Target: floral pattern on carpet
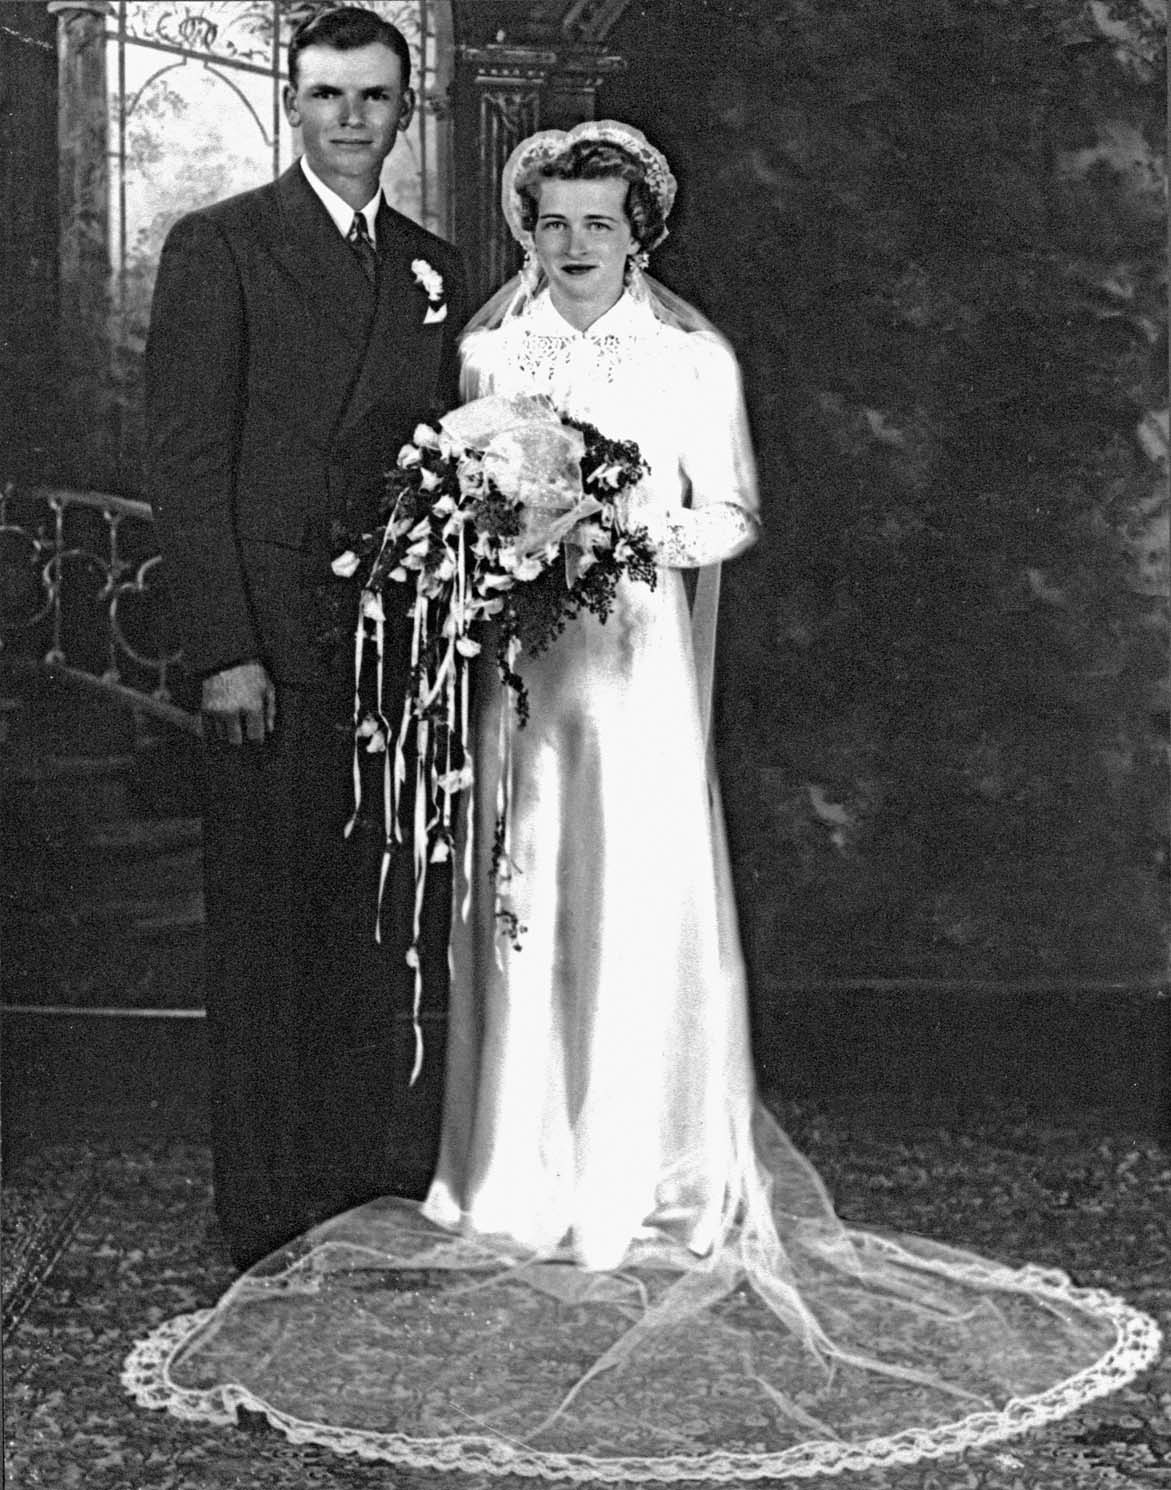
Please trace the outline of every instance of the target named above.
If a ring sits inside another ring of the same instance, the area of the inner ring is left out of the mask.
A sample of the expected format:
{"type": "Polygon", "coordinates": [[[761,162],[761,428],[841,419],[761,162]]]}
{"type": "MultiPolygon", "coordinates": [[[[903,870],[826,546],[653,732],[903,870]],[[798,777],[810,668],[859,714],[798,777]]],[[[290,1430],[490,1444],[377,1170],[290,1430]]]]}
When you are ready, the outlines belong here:
{"type": "MultiPolygon", "coordinates": [[[[62,1251],[29,1283],[9,1272],[5,1287],[30,1293],[4,1352],[8,1485],[26,1490],[301,1490],[305,1487],[450,1486],[452,1490],[514,1490],[521,1482],[405,1472],[295,1446],[255,1422],[225,1433],[135,1408],[118,1383],[122,1360],[133,1341],[163,1319],[212,1304],[234,1276],[216,1234],[210,1205],[210,1157],[203,1145],[176,1141],[164,1144],[58,1144],[27,1155],[6,1186],[21,1220],[6,1225],[65,1239],[62,1251]]],[[[1090,1128],[987,1127],[958,1134],[941,1131],[898,1138],[811,1108],[788,1105],[781,1118],[821,1169],[845,1218],[879,1227],[922,1232],[1003,1258],[1061,1266],[1081,1284],[1111,1288],[1154,1315],[1171,1333],[1171,1154],[1151,1138],[1106,1137],[1090,1128]]],[[[801,1483],[851,1490],[1102,1490],[1171,1487],[1171,1364],[1165,1359],[1131,1386],[1038,1434],[948,1461],[801,1483]]]]}

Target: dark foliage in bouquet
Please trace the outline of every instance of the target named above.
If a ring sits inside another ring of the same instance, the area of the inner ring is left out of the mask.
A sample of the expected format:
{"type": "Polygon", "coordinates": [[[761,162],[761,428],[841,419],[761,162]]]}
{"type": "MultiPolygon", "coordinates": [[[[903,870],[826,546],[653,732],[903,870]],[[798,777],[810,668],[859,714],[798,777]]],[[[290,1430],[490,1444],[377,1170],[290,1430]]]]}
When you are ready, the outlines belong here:
{"type": "Polygon", "coordinates": [[[335,564],[335,573],[359,581],[363,595],[362,622],[375,619],[379,599],[401,584],[415,584],[416,642],[410,690],[416,719],[430,718],[441,731],[446,717],[445,693],[435,680],[477,654],[490,634],[501,679],[511,689],[520,723],[528,718],[528,694],[518,667],[523,656],[540,656],[561,634],[568,623],[586,611],[604,623],[613,608],[617,585],[623,577],[656,586],[655,550],[645,529],[625,523],[623,498],[646,474],[647,467],[635,442],[610,439],[590,423],[559,417],[542,400],[487,400],[481,445],[466,443],[443,427],[420,426],[386,479],[382,526],[371,533],[343,535],[349,549],[335,564]]]}
{"type": "Polygon", "coordinates": [[[386,478],[381,528],[342,536],[348,547],[333,571],[362,584],[362,621],[375,619],[374,597],[385,597],[398,584],[414,584],[417,605],[430,609],[429,624],[422,625],[410,683],[417,716],[442,721],[442,693],[427,685],[450,653],[465,660],[480,653],[489,622],[501,679],[511,688],[519,721],[527,720],[529,702],[517,659],[541,656],[577,616],[589,611],[605,624],[621,577],[656,585],[654,546],[646,529],[624,523],[624,497],[648,472],[634,441],[612,440],[589,423],[557,417],[540,399],[481,399],[480,404],[492,404],[481,448],[423,424],[386,478]]]}

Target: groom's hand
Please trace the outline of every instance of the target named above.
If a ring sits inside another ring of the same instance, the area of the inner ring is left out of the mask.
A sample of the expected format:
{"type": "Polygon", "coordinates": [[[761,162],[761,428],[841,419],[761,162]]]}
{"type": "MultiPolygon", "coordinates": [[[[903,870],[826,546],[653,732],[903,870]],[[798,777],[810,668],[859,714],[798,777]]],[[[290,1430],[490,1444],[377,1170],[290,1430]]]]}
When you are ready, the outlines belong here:
{"type": "Polygon", "coordinates": [[[240,746],[246,738],[249,742],[260,743],[274,730],[276,719],[276,689],[263,664],[258,661],[248,661],[208,676],[202,683],[202,708],[209,739],[240,746]]]}

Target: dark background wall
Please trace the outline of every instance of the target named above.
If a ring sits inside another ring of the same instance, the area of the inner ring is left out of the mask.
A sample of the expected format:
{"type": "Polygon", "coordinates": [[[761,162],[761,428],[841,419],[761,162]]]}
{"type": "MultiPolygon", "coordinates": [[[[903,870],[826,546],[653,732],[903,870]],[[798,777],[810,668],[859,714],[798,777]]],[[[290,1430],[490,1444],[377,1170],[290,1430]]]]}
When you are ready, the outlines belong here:
{"type": "Polygon", "coordinates": [[[1099,26],[1081,4],[921,0],[706,0],[632,7],[609,38],[628,70],[602,88],[598,112],[635,122],[667,151],[682,182],[671,237],[652,266],[726,330],[742,356],[760,454],[767,541],[726,575],[720,741],[745,928],[758,979],[891,978],[1138,983],[1162,977],[1166,954],[1166,389],[1163,33],[1140,4],[1103,7],[1099,26]]]}

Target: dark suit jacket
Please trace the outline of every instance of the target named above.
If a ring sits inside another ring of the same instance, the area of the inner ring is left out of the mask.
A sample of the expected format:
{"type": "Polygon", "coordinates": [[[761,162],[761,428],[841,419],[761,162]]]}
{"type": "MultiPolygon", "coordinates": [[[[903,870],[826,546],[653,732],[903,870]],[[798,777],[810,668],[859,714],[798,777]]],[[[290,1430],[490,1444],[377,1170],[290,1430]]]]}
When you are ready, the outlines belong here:
{"type": "Polygon", "coordinates": [[[416,424],[457,402],[456,339],[466,312],[463,266],[455,249],[382,203],[377,222],[379,281],[377,296],[296,162],[278,181],[185,216],[169,233],[159,266],[147,348],[148,485],[186,666],[203,675],[250,658],[261,658],[277,681],[302,684],[315,681],[312,587],[329,576],[332,519],[376,516],[380,473],[389,467],[416,424]],[[442,276],[447,315],[427,324],[428,299],[411,266],[419,258],[442,276]]]}

